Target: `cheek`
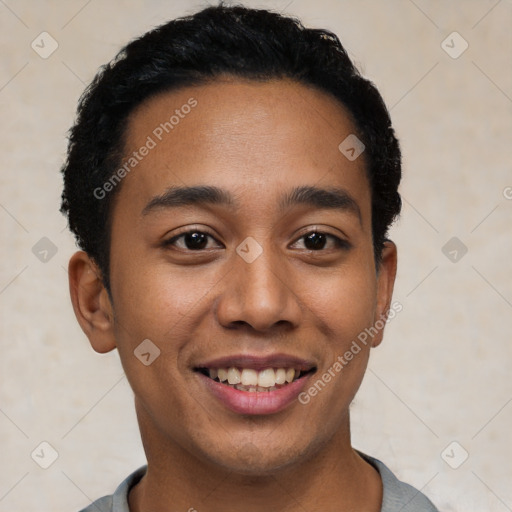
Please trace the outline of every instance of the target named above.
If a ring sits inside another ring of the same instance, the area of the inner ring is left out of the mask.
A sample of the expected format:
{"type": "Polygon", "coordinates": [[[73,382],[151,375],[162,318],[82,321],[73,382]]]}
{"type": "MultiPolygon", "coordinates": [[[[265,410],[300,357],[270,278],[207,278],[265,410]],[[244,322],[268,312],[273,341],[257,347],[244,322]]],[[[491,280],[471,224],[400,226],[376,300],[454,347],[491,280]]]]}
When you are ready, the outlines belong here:
{"type": "Polygon", "coordinates": [[[355,338],[363,330],[372,324],[376,306],[376,278],[371,272],[363,271],[355,272],[353,268],[335,276],[331,276],[323,282],[322,287],[317,287],[318,291],[315,298],[315,312],[329,329],[335,335],[334,344],[341,350],[346,343],[355,338]]]}
{"type": "Polygon", "coordinates": [[[315,321],[322,326],[327,340],[322,366],[300,397],[301,402],[311,408],[311,414],[321,415],[325,418],[325,410],[332,412],[325,420],[325,429],[336,429],[344,419],[349,406],[358,390],[364,376],[368,361],[371,343],[362,342],[360,335],[373,324],[373,317],[375,309],[375,299],[376,281],[370,274],[361,272],[360,274],[352,273],[350,279],[346,276],[327,280],[322,289],[322,293],[317,293],[314,307],[315,321]]]}
{"type": "Polygon", "coordinates": [[[119,321],[129,326],[131,332],[141,334],[147,337],[164,338],[169,335],[175,335],[181,324],[186,322],[187,317],[208,298],[208,291],[212,289],[215,283],[214,279],[198,279],[191,270],[181,269],[174,271],[169,265],[157,264],[146,264],[142,262],[138,265],[127,265],[118,271],[114,277],[116,286],[112,291],[114,296],[114,305],[119,321]]]}
{"type": "Polygon", "coordinates": [[[332,283],[330,293],[333,298],[329,315],[331,322],[330,326],[336,335],[331,344],[331,361],[324,373],[324,379],[332,382],[332,395],[324,397],[331,402],[330,406],[344,410],[353,399],[362,381],[368,361],[371,345],[369,341],[363,338],[365,331],[373,325],[376,303],[375,297],[377,284],[374,272],[370,269],[365,269],[363,265],[360,271],[353,272],[350,279],[341,279],[332,283]]]}
{"type": "Polygon", "coordinates": [[[208,333],[211,321],[209,314],[213,306],[212,299],[220,276],[200,272],[192,267],[175,270],[168,264],[156,262],[150,262],[148,257],[138,261],[134,258],[112,272],[112,281],[116,286],[112,288],[115,316],[115,333],[119,354],[127,375],[135,389],[142,389],[152,384],[147,380],[153,377],[155,386],[164,380],[179,385],[177,377],[184,370],[183,366],[188,359],[188,355],[195,345],[189,341],[192,332],[208,333]],[[145,343],[149,348],[151,361],[154,352],[159,356],[150,366],[151,372],[143,365],[148,350],[140,343],[145,343]]]}
{"type": "Polygon", "coordinates": [[[183,410],[183,403],[187,401],[188,391],[180,376],[178,366],[187,347],[187,342],[190,335],[194,309],[206,293],[196,286],[191,285],[189,280],[178,275],[172,275],[167,268],[151,264],[136,264],[135,260],[112,273],[116,287],[112,289],[115,315],[115,335],[119,354],[123,368],[135,394],[147,410],[158,411],[166,417],[178,410],[183,410]],[[175,392],[163,396],[155,391],[162,388],[163,382],[168,389],[172,388],[175,392]]]}

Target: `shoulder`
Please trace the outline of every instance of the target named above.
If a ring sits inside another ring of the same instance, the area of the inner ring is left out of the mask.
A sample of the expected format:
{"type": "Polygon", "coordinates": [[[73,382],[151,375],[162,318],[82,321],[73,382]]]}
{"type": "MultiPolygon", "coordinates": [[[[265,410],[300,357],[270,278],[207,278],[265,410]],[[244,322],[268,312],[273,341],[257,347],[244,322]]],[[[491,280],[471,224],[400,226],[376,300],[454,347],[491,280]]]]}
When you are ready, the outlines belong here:
{"type": "Polygon", "coordinates": [[[384,463],[379,460],[362,453],[358,452],[364,459],[375,467],[379,472],[382,480],[383,488],[383,500],[381,512],[394,512],[399,509],[402,512],[440,512],[433,504],[422,492],[410,485],[399,480],[384,463]]]}
{"type": "Polygon", "coordinates": [[[81,510],[80,512],[113,512],[113,495],[108,495],[110,496],[105,496],[93,502],[87,507],[81,510]]]}
{"type": "Polygon", "coordinates": [[[132,473],[119,485],[114,494],[102,497],[95,501],[85,508],[79,512],[129,512],[128,501],[128,495],[131,488],[136,485],[145,473],[148,466],[142,466],[132,473]]]}

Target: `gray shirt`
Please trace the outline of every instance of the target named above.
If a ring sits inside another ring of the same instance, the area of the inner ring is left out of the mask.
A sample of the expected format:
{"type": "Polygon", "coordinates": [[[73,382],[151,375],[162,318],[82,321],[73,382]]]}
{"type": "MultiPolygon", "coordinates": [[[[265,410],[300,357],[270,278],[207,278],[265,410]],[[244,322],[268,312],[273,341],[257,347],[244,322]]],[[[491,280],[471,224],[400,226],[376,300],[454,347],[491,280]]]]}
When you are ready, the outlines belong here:
{"type": "MultiPolygon", "coordinates": [[[[440,512],[425,495],[413,487],[398,480],[385,464],[378,460],[362,453],[358,452],[361,456],[377,469],[380,474],[383,485],[383,499],[381,512],[440,512]]],[[[80,512],[129,512],[128,499],[128,494],[131,488],[136,485],[145,473],[147,466],[142,466],[126,478],[119,486],[113,495],[106,496],[97,500],[80,512]]]]}

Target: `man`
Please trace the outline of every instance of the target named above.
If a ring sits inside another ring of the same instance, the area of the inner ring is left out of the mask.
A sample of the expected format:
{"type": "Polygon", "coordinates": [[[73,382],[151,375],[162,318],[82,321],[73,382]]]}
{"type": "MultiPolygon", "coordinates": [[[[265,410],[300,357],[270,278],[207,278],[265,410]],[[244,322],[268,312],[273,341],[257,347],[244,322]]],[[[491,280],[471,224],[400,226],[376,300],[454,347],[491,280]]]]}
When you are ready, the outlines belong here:
{"type": "Polygon", "coordinates": [[[95,350],[102,353],[117,349],[134,394],[137,415],[148,463],[127,478],[112,495],[93,502],[85,511],[230,511],[300,510],[388,512],[437,510],[423,494],[398,480],[383,463],[351,448],[349,406],[363,378],[371,347],[380,344],[386,319],[393,310],[392,293],[396,270],[396,246],[386,238],[389,226],[399,211],[400,151],[385,105],[374,86],[358,74],[336,36],[328,31],[305,29],[298,21],[266,11],[219,5],[161,26],[129,44],[112,63],[104,67],[82,97],[63,170],[65,184],[62,207],[81,248],[69,261],[70,293],[77,318],[95,350]]]}

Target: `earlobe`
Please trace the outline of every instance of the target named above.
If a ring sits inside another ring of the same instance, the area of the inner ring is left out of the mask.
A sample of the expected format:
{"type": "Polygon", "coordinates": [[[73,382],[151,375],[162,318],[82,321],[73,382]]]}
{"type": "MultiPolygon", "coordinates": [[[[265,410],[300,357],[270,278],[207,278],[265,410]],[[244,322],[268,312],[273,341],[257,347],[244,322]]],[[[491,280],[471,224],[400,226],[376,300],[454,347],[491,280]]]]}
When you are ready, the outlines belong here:
{"type": "Polygon", "coordinates": [[[372,346],[376,347],[381,343],[383,336],[384,329],[388,313],[390,309],[397,268],[397,247],[392,241],[387,240],[384,244],[381,261],[378,272],[377,279],[377,295],[376,312],[374,320],[374,324],[379,332],[373,339],[372,346]]]}
{"type": "Polygon", "coordinates": [[[94,350],[100,353],[104,353],[113,350],[116,346],[114,334],[113,311],[110,299],[101,279],[99,269],[92,259],[83,251],[78,251],[71,257],[68,268],[69,283],[71,299],[76,317],[82,329],[87,336],[94,350]]]}

